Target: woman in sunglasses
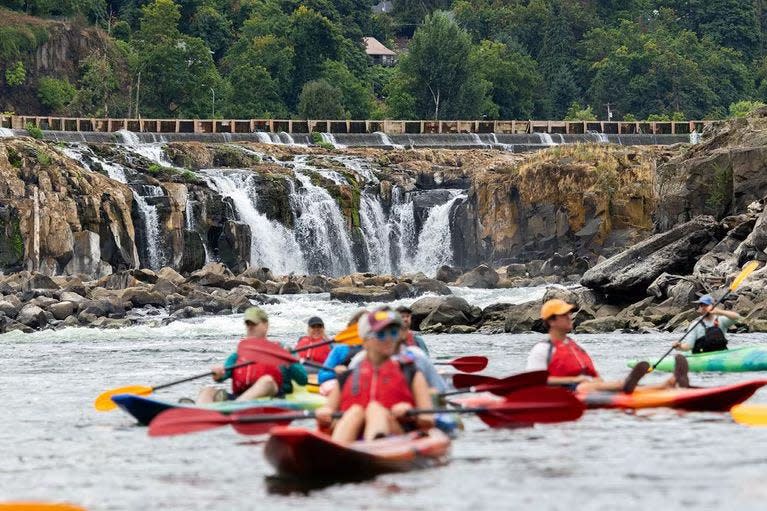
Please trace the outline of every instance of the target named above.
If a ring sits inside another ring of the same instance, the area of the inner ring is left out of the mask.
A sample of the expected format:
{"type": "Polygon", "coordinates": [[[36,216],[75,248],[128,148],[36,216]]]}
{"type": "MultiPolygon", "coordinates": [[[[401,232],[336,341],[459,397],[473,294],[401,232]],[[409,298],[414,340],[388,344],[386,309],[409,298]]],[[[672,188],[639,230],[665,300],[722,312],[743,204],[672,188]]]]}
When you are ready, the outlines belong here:
{"type": "MultiPolygon", "coordinates": [[[[429,408],[431,404],[430,392],[425,378],[417,369],[410,359],[393,358],[402,326],[402,321],[398,313],[390,310],[376,310],[360,318],[358,329],[365,349],[365,359],[352,370],[339,377],[339,384],[328,397],[327,405],[315,411],[320,428],[333,427],[332,437],[336,442],[351,443],[361,436],[366,440],[402,433],[407,411],[413,408],[429,408]],[[340,410],[344,414],[333,426],[331,418],[333,413],[340,410]]],[[[413,427],[426,430],[434,425],[433,417],[426,415],[420,415],[413,419],[413,427]]]]}

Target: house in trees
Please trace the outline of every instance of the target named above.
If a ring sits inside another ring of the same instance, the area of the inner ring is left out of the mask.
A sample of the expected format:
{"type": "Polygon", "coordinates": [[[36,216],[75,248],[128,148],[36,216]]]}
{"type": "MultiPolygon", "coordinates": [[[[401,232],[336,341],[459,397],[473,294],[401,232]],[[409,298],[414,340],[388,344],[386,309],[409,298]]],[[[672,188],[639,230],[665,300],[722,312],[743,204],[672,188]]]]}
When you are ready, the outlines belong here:
{"type": "Polygon", "coordinates": [[[392,66],[396,64],[396,53],[389,49],[376,39],[373,37],[364,37],[363,39],[366,49],[366,53],[370,59],[373,65],[392,66]]]}

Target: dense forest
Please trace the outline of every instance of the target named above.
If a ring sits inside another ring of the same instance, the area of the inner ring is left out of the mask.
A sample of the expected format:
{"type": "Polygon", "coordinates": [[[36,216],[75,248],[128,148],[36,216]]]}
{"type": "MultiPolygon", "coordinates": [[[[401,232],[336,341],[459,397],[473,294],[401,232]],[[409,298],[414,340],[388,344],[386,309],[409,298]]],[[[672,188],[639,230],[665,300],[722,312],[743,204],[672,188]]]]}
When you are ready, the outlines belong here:
{"type": "Polygon", "coordinates": [[[0,109],[14,107],[21,113],[45,113],[90,116],[277,118],[370,118],[607,119],[610,111],[614,120],[719,118],[742,115],[767,100],[767,0],[393,0],[391,12],[374,9],[374,0],[0,0],[0,6],[26,15],[98,28],[108,34],[105,44],[82,59],[69,76],[51,76],[33,72],[31,55],[48,40],[47,23],[20,23],[11,16],[0,16],[0,99],[0,109]],[[362,40],[370,35],[398,52],[396,66],[370,65],[362,40]]]}

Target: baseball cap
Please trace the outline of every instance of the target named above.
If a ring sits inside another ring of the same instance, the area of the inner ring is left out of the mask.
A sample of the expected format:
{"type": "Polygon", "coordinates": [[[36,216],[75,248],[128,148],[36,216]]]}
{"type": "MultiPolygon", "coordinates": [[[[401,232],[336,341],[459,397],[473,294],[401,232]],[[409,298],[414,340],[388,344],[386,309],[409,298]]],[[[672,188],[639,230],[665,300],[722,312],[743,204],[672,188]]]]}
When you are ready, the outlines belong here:
{"type": "Polygon", "coordinates": [[[308,326],[323,326],[324,328],[324,323],[322,319],[320,317],[314,316],[315,317],[311,317],[308,321],[308,326]]]}
{"type": "Polygon", "coordinates": [[[693,302],[694,303],[708,305],[712,305],[714,304],[714,300],[712,296],[708,294],[704,295],[702,295],[699,299],[693,302]]]}
{"type": "Polygon", "coordinates": [[[402,320],[400,316],[397,312],[389,310],[377,310],[361,317],[358,326],[358,331],[361,338],[364,339],[368,337],[372,334],[378,332],[391,325],[402,326],[402,320]]]}
{"type": "Polygon", "coordinates": [[[575,306],[560,299],[552,299],[547,301],[542,305],[541,312],[541,319],[546,320],[556,315],[566,314],[576,308],[575,306]]]}
{"type": "Polygon", "coordinates": [[[264,322],[268,322],[268,316],[266,312],[261,309],[257,307],[250,307],[245,311],[244,316],[244,321],[248,321],[256,324],[264,322]]]}

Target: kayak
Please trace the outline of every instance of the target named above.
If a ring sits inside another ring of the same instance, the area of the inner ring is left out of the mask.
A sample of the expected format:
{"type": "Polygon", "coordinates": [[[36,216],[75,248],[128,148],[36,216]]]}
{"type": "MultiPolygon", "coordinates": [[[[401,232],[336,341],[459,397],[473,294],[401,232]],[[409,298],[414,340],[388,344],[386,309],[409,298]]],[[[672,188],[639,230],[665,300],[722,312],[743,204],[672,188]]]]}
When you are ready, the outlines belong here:
{"type": "Polygon", "coordinates": [[[749,398],[759,389],[767,384],[767,380],[762,379],[742,382],[723,386],[703,388],[675,388],[655,390],[639,388],[629,395],[622,392],[607,392],[601,391],[576,393],[577,397],[589,408],[611,408],[632,409],[666,407],[691,411],[726,411],[749,398]]]}
{"type": "MultiPolygon", "coordinates": [[[[761,379],[742,382],[723,386],[703,388],[673,388],[656,390],[639,387],[631,394],[620,392],[601,391],[577,392],[575,396],[589,408],[635,409],[665,407],[691,411],[726,411],[749,398],[759,389],[767,384],[767,380],[761,379]]],[[[452,402],[464,407],[479,407],[487,405],[502,399],[496,396],[482,394],[476,397],[459,399],[452,402]]]]}
{"type": "Polygon", "coordinates": [[[171,408],[193,408],[217,411],[226,414],[246,410],[255,406],[267,406],[298,410],[313,410],[325,404],[326,398],[318,394],[308,392],[305,387],[294,385],[294,391],[283,398],[265,398],[246,401],[228,401],[199,405],[173,402],[130,394],[119,394],[111,398],[118,407],[136,419],[140,425],[147,425],[160,413],[171,408]]]}
{"type": "Polygon", "coordinates": [[[352,481],[368,479],[383,473],[401,472],[433,466],[444,463],[451,443],[450,438],[437,428],[424,432],[413,432],[370,441],[359,441],[347,446],[334,442],[330,436],[310,429],[284,426],[272,428],[265,446],[265,455],[268,462],[276,469],[279,476],[296,479],[332,481],[352,481]]]}
{"type": "MultiPolygon", "coordinates": [[[[720,351],[686,355],[690,372],[735,372],[758,371],[767,371],[767,346],[750,346],[720,351]]],[[[673,372],[675,363],[673,357],[666,357],[655,370],[667,372],[673,372]]],[[[628,363],[629,367],[633,367],[639,360],[633,360],[628,363]]]]}

